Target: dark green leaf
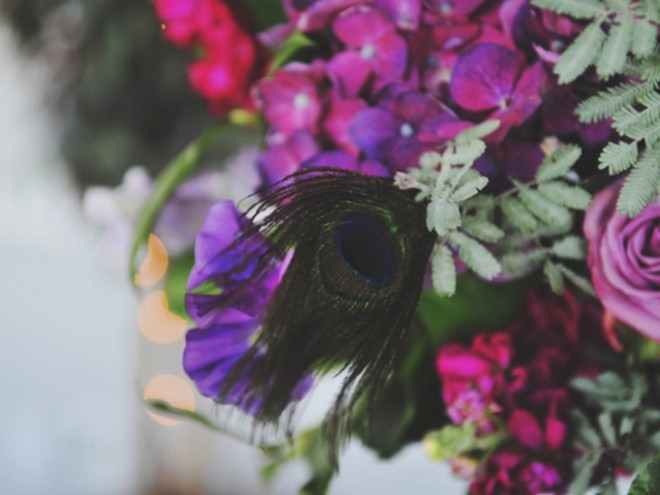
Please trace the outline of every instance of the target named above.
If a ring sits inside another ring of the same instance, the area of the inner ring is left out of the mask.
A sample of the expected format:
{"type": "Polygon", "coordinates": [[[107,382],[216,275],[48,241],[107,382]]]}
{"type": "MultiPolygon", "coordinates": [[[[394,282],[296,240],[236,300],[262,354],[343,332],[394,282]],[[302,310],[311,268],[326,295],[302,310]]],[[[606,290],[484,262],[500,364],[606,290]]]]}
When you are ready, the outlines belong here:
{"type": "Polygon", "coordinates": [[[657,456],[650,462],[646,466],[635,479],[629,491],[629,495],[658,495],[660,492],[660,456],[657,456]]]}
{"type": "Polygon", "coordinates": [[[272,61],[269,70],[269,75],[272,75],[276,71],[294,59],[298,52],[307,48],[313,47],[316,44],[312,40],[302,33],[298,31],[294,31],[286,40],[283,45],[278,51],[272,61]]]}

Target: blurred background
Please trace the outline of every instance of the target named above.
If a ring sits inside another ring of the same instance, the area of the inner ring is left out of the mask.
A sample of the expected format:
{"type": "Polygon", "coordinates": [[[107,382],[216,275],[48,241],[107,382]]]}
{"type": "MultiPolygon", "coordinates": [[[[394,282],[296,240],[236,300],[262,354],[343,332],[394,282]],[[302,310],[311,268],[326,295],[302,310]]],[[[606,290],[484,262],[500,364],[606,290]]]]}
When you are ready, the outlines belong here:
{"type": "MultiPolygon", "coordinates": [[[[184,422],[146,410],[143,399],[157,399],[222,420],[227,414],[196,394],[180,367],[185,324],[162,289],[161,275],[145,272],[137,289],[128,276],[127,253],[131,224],[149,192],[153,178],[173,156],[212,122],[204,102],[187,88],[184,55],[161,40],[159,24],[148,2],[132,0],[63,1],[4,0],[0,1],[0,223],[0,272],[3,281],[0,302],[2,346],[0,352],[0,494],[293,494],[306,481],[306,466],[295,462],[278,473],[270,485],[263,484],[260,473],[267,459],[259,450],[192,422],[184,422]]],[[[391,460],[381,461],[354,441],[342,456],[341,473],[330,489],[331,494],[465,493],[465,485],[451,477],[447,466],[428,461],[419,442],[391,460]]],[[[178,196],[185,212],[176,218],[178,227],[161,232],[167,248],[156,239],[150,246],[151,268],[158,272],[157,262],[190,248],[181,239],[188,238],[213,200],[241,197],[253,188],[257,178],[239,165],[252,157],[251,136],[233,137],[231,150],[220,147],[206,159],[214,173],[178,196]]],[[[322,383],[305,408],[304,426],[320,419],[336,383],[322,383]]]]}

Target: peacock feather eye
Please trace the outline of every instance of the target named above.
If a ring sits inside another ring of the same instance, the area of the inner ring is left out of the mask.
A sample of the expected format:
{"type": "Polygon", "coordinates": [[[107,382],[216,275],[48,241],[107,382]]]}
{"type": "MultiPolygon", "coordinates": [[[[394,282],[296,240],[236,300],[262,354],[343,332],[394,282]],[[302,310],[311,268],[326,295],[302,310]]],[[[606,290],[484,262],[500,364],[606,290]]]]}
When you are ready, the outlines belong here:
{"type": "MultiPolygon", "coordinates": [[[[435,238],[425,225],[425,207],[414,201],[412,193],[396,188],[390,180],[332,168],[311,168],[297,172],[267,191],[248,214],[266,218],[240,237],[236,243],[244,243],[252,237],[261,236],[268,240],[268,247],[257,263],[265,268],[293,252],[285,272],[265,310],[261,329],[248,352],[238,361],[224,382],[221,393],[230,393],[239,377],[249,376],[249,386],[243,389],[241,402],[258,404],[257,420],[276,421],[285,410],[296,387],[310,374],[341,363],[347,374],[344,382],[326,422],[330,436],[336,438],[348,413],[363,393],[373,398],[392,371],[419,301],[424,276],[435,238]]],[[[258,271],[246,283],[259,277],[258,271]]]]}

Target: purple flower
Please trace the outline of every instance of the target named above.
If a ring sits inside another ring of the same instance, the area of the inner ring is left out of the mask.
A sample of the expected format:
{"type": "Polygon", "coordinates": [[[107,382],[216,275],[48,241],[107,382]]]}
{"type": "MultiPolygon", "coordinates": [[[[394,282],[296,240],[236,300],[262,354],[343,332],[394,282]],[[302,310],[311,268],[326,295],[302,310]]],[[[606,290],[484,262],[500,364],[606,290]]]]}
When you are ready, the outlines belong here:
{"type": "Polygon", "coordinates": [[[357,155],[359,151],[356,145],[351,138],[349,132],[349,124],[357,112],[365,108],[366,104],[363,99],[355,98],[343,98],[336,92],[330,93],[330,100],[327,113],[322,126],[326,135],[338,148],[357,155]]]}
{"type": "Polygon", "coordinates": [[[540,62],[526,68],[517,53],[501,45],[490,43],[480,43],[461,55],[455,66],[450,83],[451,94],[457,104],[465,110],[476,113],[489,112],[488,118],[499,119],[501,124],[498,130],[488,137],[490,142],[500,142],[512,127],[519,125],[529,118],[541,102],[540,92],[543,79],[543,69],[540,62]]]}
{"type": "MultiPolygon", "coordinates": [[[[243,391],[250,386],[249,365],[241,370],[241,374],[230,390],[223,390],[223,384],[233,367],[249,349],[251,339],[260,328],[261,318],[286,268],[286,262],[275,264],[257,272],[258,265],[267,246],[265,239],[258,235],[250,237],[247,241],[237,243],[236,239],[250,226],[250,222],[238,212],[232,202],[224,201],[214,205],[209,212],[197,237],[195,248],[195,264],[189,278],[186,308],[197,327],[188,332],[183,358],[183,368],[195,383],[201,394],[221,402],[236,405],[253,414],[258,410],[259,403],[243,401],[243,391]]],[[[309,379],[304,379],[292,396],[292,400],[300,399],[309,389],[309,379]]]]}
{"type": "Polygon", "coordinates": [[[478,8],[486,0],[428,0],[428,9],[434,14],[449,18],[459,18],[467,16],[478,8]]]}
{"type": "Polygon", "coordinates": [[[294,21],[298,29],[304,32],[319,29],[327,25],[335,14],[345,9],[355,5],[366,4],[371,0],[284,0],[285,8],[290,19],[294,21]]]}
{"type": "Polygon", "coordinates": [[[374,74],[385,82],[400,80],[406,71],[408,60],[408,50],[406,42],[398,33],[395,27],[382,11],[369,7],[357,6],[343,12],[333,21],[333,29],[336,36],[346,47],[346,52],[341,52],[334,57],[340,59],[346,57],[350,58],[351,64],[334,62],[336,72],[342,69],[348,70],[350,73],[340,73],[340,79],[345,80],[352,78],[352,71],[361,74],[365,74],[365,67],[374,74]]]}
{"type": "Polygon", "coordinates": [[[417,29],[419,24],[422,8],[422,0],[376,0],[375,5],[386,13],[388,16],[400,29],[413,31],[417,29]]]}
{"type": "Polygon", "coordinates": [[[390,170],[381,163],[375,160],[369,160],[359,161],[355,156],[343,151],[326,151],[318,154],[303,163],[302,167],[312,167],[316,166],[327,167],[332,167],[341,169],[357,171],[365,175],[369,175],[386,177],[391,175],[390,170]]]}
{"type": "Polygon", "coordinates": [[[616,212],[616,201],[622,183],[616,183],[597,194],[585,216],[584,230],[589,246],[589,264],[595,289],[604,307],[617,318],[654,340],[660,342],[660,204],[655,202],[645,207],[640,214],[633,218],[626,217],[616,212]]]}
{"type": "Polygon", "coordinates": [[[255,98],[259,107],[263,110],[264,116],[277,131],[289,135],[298,130],[305,130],[315,134],[322,109],[318,89],[318,85],[322,75],[316,67],[299,63],[291,63],[274,74],[272,78],[264,79],[258,83],[255,89],[255,98]]]}
{"type": "Polygon", "coordinates": [[[301,163],[320,151],[318,145],[312,136],[307,132],[303,130],[295,131],[290,137],[280,133],[273,133],[267,137],[268,146],[262,154],[259,163],[259,167],[263,180],[266,185],[272,184],[280,180],[294,172],[299,170],[301,163]]]}
{"type": "Polygon", "coordinates": [[[415,91],[407,91],[390,98],[382,98],[378,106],[365,109],[359,112],[350,124],[350,134],[360,149],[369,158],[380,160],[397,170],[403,170],[418,166],[421,154],[434,148],[457,134],[468,125],[458,119],[452,111],[427,94],[415,91]]]}

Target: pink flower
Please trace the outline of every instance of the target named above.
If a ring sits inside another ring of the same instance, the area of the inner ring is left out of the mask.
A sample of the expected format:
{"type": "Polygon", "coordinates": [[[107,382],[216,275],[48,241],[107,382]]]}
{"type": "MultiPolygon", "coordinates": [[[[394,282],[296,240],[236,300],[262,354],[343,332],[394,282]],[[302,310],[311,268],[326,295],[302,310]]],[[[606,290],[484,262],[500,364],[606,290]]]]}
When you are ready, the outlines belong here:
{"type": "Polygon", "coordinates": [[[588,260],[592,275],[594,286],[604,307],[617,318],[654,340],[660,341],[660,205],[656,202],[649,205],[636,217],[630,218],[616,212],[616,200],[622,183],[616,183],[597,194],[586,214],[584,224],[584,231],[589,244],[588,260]]]}

